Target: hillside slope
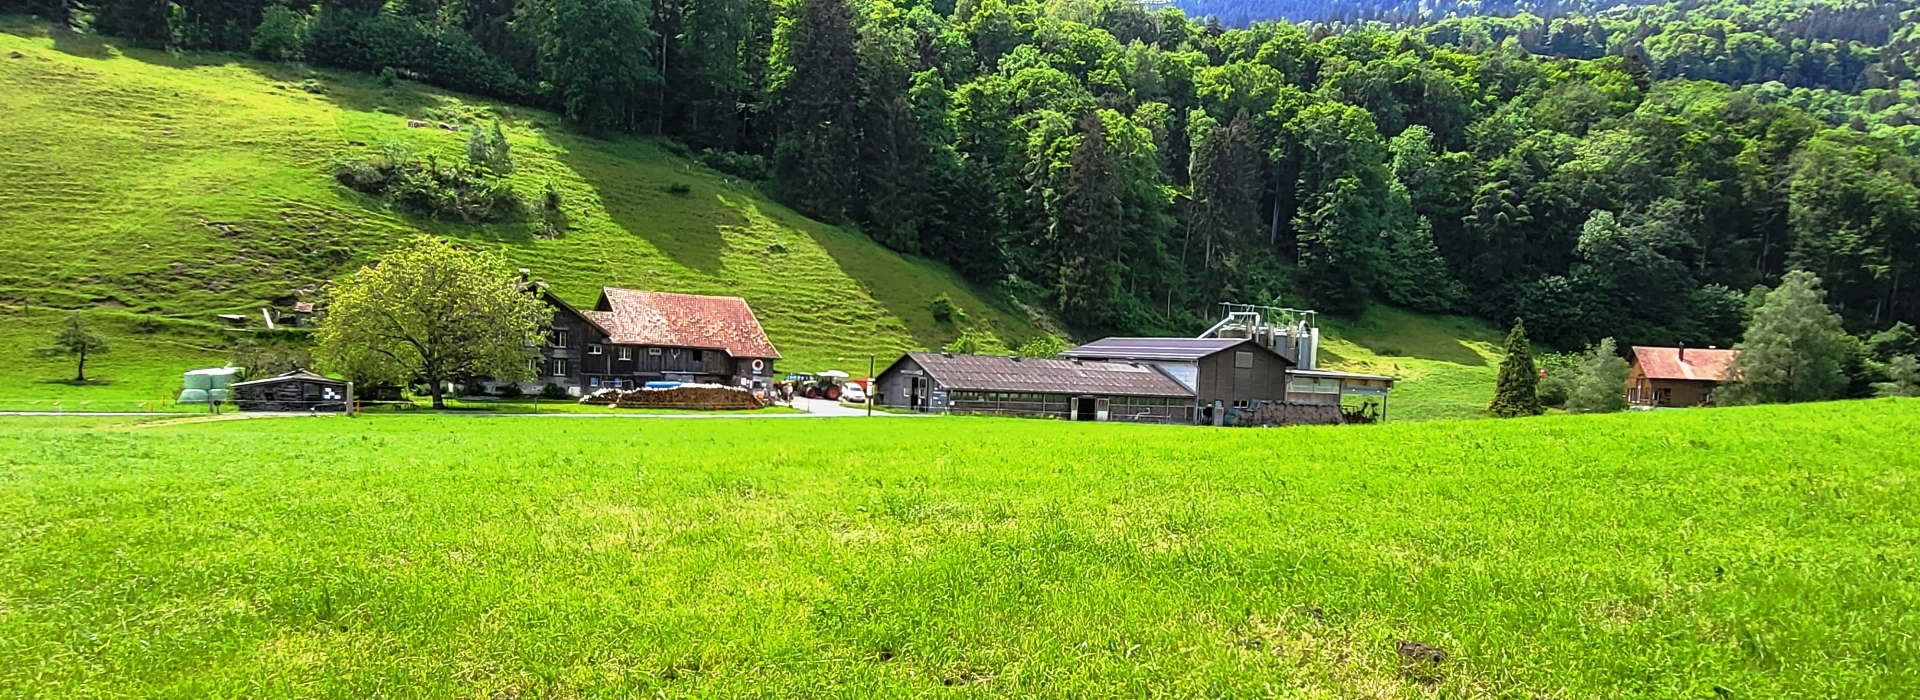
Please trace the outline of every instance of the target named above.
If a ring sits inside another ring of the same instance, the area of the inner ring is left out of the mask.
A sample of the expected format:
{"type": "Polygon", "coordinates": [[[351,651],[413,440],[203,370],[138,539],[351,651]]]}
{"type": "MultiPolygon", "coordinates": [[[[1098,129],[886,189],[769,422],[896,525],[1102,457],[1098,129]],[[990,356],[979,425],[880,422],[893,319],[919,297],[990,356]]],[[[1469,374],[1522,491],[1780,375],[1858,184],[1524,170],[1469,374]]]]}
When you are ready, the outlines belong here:
{"type": "Polygon", "coordinates": [[[853,232],[809,221],[766,199],[752,186],[682,161],[647,141],[600,141],[575,134],[553,115],[367,77],[207,55],[180,55],[121,48],[111,40],[60,33],[17,19],[0,23],[0,221],[0,338],[10,369],[0,369],[0,396],[147,397],[170,390],[177,370],[224,357],[224,341],[210,326],[216,313],[258,314],[272,300],[313,299],[325,281],[368,260],[413,232],[425,231],[504,248],[513,263],[530,268],[568,300],[588,305],[603,284],[747,298],[787,359],[783,369],[866,368],[866,357],[943,344],[960,330],[934,320],[928,303],[944,293],[1011,343],[1041,332],[1015,304],[966,284],[942,266],[892,253],[853,232]],[[541,239],[539,221],[494,225],[452,225],[405,215],[333,183],[328,164],[396,140],[442,158],[462,158],[465,135],[407,126],[410,119],[463,124],[497,119],[507,126],[516,163],[512,186],[535,203],[549,181],[559,188],[570,228],[558,239],[541,239]],[[45,340],[58,316],[46,308],[90,310],[121,343],[103,363],[103,376],[134,382],[92,387],[49,386],[46,381],[72,371],[56,359],[11,363],[45,340]]]}

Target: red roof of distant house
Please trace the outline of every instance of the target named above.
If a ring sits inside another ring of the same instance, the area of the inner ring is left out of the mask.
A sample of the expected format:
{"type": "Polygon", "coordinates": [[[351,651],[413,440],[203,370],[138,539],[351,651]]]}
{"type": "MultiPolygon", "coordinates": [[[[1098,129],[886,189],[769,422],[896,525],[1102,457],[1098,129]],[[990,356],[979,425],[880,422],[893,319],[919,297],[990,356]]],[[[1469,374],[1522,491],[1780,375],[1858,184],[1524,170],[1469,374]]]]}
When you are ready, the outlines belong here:
{"type": "Polygon", "coordinates": [[[781,356],[771,343],[751,309],[742,298],[640,291],[605,287],[595,311],[584,312],[588,318],[608,331],[611,343],[725,350],[734,357],[777,359],[781,356]]]}
{"type": "Polygon", "coordinates": [[[1634,346],[1635,362],[1649,379],[1660,379],[1720,382],[1725,380],[1732,360],[1738,355],[1738,350],[1634,346]]]}

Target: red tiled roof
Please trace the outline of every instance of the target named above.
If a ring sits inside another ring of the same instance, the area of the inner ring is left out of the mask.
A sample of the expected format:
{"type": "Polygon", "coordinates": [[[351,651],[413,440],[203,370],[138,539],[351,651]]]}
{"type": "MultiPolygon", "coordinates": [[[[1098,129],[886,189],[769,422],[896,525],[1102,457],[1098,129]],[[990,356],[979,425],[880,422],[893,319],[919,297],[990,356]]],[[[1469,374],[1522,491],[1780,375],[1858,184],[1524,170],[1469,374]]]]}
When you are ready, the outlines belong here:
{"type": "Polygon", "coordinates": [[[1706,381],[1720,382],[1725,380],[1731,361],[1738,355],[1738,351],[1729,349],[1704,349],[1692,348],[1684,349],[1684,360],[1681,359],[1682,348],[1633,346],[1635,362],[1648,378],[1655,379],[1706,381]]]}
{"type": "Polygon", "coordinates": [[[605,287],[595,310],[583,313],[610,333],[610,343],[726,350],[732,357],[776,359],[782,357],[770,342],[748,304],[739,297],[718,297],[633,290],[605,287]]]}

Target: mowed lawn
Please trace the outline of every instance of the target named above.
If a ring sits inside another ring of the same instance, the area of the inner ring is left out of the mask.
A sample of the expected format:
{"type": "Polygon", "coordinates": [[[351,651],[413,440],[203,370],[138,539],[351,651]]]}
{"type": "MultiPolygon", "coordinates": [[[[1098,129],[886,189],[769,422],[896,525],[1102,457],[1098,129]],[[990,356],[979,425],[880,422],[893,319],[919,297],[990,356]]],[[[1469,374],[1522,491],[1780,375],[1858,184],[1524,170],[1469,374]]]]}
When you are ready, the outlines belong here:
{"type": "Polygon", "coordinates": [[[985,419],[659,420],[415,416],[271,419],[142,426],[91,418],[0,420],[0,696],[229,698],[922,697],[1894,698],[1920,696],[1920,459],[1913,451],[1920,401],[1881,400],[1817,405],[1330,428],[1231,430],[985,419]],[[1446,661],[1407,668],[1394,648],[1403,639],[1444,650],[1446,661]]]}

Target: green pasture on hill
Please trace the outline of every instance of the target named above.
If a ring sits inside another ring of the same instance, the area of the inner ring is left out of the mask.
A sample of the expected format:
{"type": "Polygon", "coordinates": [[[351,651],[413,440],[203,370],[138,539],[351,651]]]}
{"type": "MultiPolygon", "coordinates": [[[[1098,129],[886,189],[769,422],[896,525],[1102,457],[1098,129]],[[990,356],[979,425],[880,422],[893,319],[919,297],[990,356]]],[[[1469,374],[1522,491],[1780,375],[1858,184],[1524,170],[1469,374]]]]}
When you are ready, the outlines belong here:
{"type": "MultiPolygon", "coordinates": [[[[215,55],[164,53],[124,48],[97,36],[49,33],[44,24],[0,16],[0,173],[0,333],[0,410],[88,410],[150,409],[178,391],[181,371],[224,363],[230,338],[213,323],[218,312],[257,316],[262,305],[296,296],[310,299],[327,279],[370,259],[407,234],[426,231],[501,248],[576,304],[590,304],[602,285],[744,296],[786,357],[780,369],[865,371],[869,354],[883,365],[904,350],[943,345],[960,331],[931,317],[930,300],[945,293],[1011,343],[1041,332],[1020,304],[965,284],[943,267],[886,251],[858,233],[811,222],[766,199],[752,186],[673,157],[647,141],[602,141],[577,135],[551,115],[402,83],[388,88],[374,78],[215,55]],[[336,185],[327,173],[332,158],[366,153],[385,141],[403,141],[443,158],[463,158],[463,135],[407,127],[408,119],[465,124],[499,118],[507,125],[517,166],[512,182],[531,201],[551,182],[559,186],[570,229],[561,239],[540,239],[538,221],[476,227],[410,217],[336,185]],[[90,383],[73,386],[71,361],[33,356],[69,309],[81,309],[114,343],[114,353],[91,361],[90,383]]],[[[1358,320],[1329,320],[1323,361],[1337,368],[1393,374],[1405,380],[1394,397],[1395,419],[1480,416],[1491,393],[1499,334],[1476,323],[1376,308],[1358,320]]]]}
{"type": "MultiPolygon", "coordinates": [[[[255,62],[225,55],[177,54],[123,48],[101,37],[60,33],[21,18],[0,18],[0,249],[0,337],[36,333],[42,323],[15,315],[26,308],[86,309],[101,314],[157,314],[216,348],[225,343],[204,325],[220,312],[256,315],[269,301],[312,297],[326,280],[369,260],[408,235],[423,231],[496,246],[576,304],[591,304],[601,285],[742,296],[750,302],[792,369],[865,368],[867,355],[943,345],[960,331],[933,318],[929,303],[942,293],[1013,343],[1041,332],[1017,304],[966,284],[942,266],[888,252],[858,233],[812,222],[770,202],[751,185],[676,158],[651,143],[629,139],[606,141],[576,135],[553,115],[406,84],[385,87],[375,77],[255,62]],[[538,220],[492,225],[457,225],[414,218],[333,183],[330,161],[367,154],[384,142],[401,141],[444,159],[464,158],[465,135],[407,126],[410,119],[459,124],[505,122],[517,168],[511,183],[535,208],[548,181],[559,187],[570,229],[558,239],[541,239],[538,220]]],[[[9,356],[0,366],[1,397],[44,379],[38,366],[18,368],[9,356]]],[[[148,356],[203,360],[197,352],[145,349],[148,356]]]]}
{"type": "Polygon", "coordinates": [[[1812,405],[1282,430],[1220,429],[973,418],[694,421],[415,416],[131,424],[92,418],[0,420],[0,697],[55,698],[821,697],[1887,698],[1920,696],[1919,459],[1910,448],[1920,401],[1878,400],[1812,405]],[[1400,641],[1431,645],[1445,661],[1403,663],[1400,641]]]}

